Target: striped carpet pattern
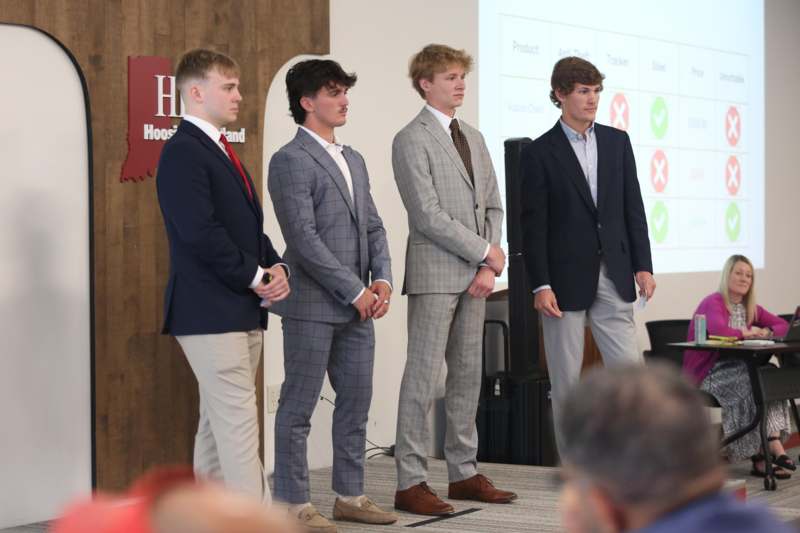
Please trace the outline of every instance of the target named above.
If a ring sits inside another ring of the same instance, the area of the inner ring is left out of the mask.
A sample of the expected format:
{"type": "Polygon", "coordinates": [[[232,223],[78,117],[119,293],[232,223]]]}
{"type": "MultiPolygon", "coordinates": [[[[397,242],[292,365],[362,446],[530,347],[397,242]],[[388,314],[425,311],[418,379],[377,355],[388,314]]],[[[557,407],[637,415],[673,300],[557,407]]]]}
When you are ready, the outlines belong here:
{"type": "MultiPolygon", "coordinates": [[[[517,501],[504,505],[492,505],[466,501],[449,501],[456,508],[456,516],[443,520],[431,521],[429,517],[401,513],[399,522],[391,526],[379,526],[340,522],[336,524],[340,533],[399,531],[403,527],[418,533],[526,533],[535,532],[546,533],[562,531],[558,509],[558,468],[494,464],[480,464],[480,471],[494,481],[498,487],[516,492],[519,497],[517,501]]],[[[800,525],[800,471],[790,480],[778,482],[778,490],[774,492],[764,491],[762,481],[749,475],[750,464],[746,462],[730,466],[730,478],[746,480],[748,500],[768,505],[781,519],[800,525]]],[[[396,478],[394,460],[387,457],[377,457],[367,462],[366,483],[366,494],[384,509],[392,509],[396,478]]],[[[335,495],[330,487],[331,468],[311,471],[312,499],[317,509],[327,516],[331,516],[335,495]]],[[[447,473],[445,464],[442,460],[429,459],[429,485],[443,497],[447,495],[447,473]]],[[[42,523],[6,529],[0,529],[0,533],[46,533],[48,524],[42,523]]],[[[797,457],[798,449],[790,451],[792,457],[797,457]]]]}

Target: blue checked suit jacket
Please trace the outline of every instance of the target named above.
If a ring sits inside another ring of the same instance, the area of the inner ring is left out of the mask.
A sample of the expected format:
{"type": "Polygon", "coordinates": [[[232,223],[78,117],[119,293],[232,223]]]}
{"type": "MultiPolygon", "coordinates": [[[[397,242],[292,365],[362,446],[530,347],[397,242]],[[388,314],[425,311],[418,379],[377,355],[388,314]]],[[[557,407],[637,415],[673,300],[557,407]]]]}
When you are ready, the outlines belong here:
{"type": "Polygon", "coordinates": [[[354,197],[352,201],[343,175],[334,160],[314,138],[300,128],[296,136],[271,157],[268,172],[268,189],[287,247],[283,259],[292,269],[292,292],[286,300],[274,303],[270,310],[279,315],[295,319],[335,323],[349,322],[358,316],[351,302],[371,280],[384,279],[392,283],[389,249],[385,230],[370,193],[369,177],[364,160],[358,152],[345,145],[343,154],[351,173],[354,197]]]}

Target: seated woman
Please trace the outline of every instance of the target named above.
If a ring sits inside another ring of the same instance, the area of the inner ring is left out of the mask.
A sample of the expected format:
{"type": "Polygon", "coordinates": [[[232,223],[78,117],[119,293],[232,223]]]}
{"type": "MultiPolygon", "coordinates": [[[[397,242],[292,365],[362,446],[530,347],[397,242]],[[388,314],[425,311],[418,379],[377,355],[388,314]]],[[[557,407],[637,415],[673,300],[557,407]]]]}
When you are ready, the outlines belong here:
{"type": "MultiPolygon", "coordinates": [[[[762,338],[774,335],[783,336],[788,329],[788,323],[756,304],[754,285],[754,272],[751,262],[743,255],[732,255],[726,262],[723,269],[719,290],[704,298],[694,313],[706,315],[707,334],[734,337],[738,339],[762,338]]],[[[733,434],[753,420],[756,410],[746,364],[739,359],[720,359],[718,352],[689,350],[685,352],[683,367],[688,377],[702,389],[714,396],[722,407],[722,427],[725,435],[733,434]]],[[[791,475],[787,470],[796,470],[795,465],[785,452],[782,442],[788,435],[790,426],[788,402],[770,402],[765,411],[771,460],[778,468],[774,469],[776,478],[785,479],[791,475]]],[[[750,457],[753,463],[751,475],[765,477],[765,459],[761,444],[760,433],[758,427],[730,444],[725,448],[729,461],[737,461],[750,457]]],[[[688,340],[693,342],[695,335],[693,319],[689,326],[688,340]]]]}

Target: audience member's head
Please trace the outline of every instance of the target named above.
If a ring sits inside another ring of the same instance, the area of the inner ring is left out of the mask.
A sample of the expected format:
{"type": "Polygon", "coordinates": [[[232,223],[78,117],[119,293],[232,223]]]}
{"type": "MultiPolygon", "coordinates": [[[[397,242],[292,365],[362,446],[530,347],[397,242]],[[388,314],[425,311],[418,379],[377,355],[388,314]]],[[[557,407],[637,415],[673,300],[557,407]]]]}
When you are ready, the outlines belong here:
{"type": "Polygon", "coordinates": [[[71,506],[63,516],[53,526],[52,533],[296,533],[287,521],[285,513],[268,510],[262,503],[245,495],[229,491],[216,483],[206,482],[195,482],[191,469],[179,468],[168,468],[158,470],[145,475],[123,496],[97,495],[89,501],[83,501],[71,506]]]}
{"type": "Polygon", "coordinates": [[[724,481],[724,470],[718,458],[718,439],[709,421],[706,409],[697,389],[684,380],[674,369],[658,365],[593,370],[567,397],[560,422],[564,440],[561,456],[566,480],[562,496],[565,525],[570,532],[606,531],[625,531],[646,525],[665,513],[698,498],[719,491],[724,481]]]}

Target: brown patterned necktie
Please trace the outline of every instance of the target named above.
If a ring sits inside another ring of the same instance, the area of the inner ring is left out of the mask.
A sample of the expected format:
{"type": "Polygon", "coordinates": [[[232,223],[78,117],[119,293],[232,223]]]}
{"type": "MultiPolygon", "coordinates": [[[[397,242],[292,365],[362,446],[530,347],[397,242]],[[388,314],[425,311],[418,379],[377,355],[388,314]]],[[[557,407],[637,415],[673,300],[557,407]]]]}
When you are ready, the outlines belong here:
{"type": "Polygon", "coordinates": [[[473,170],[469,145],[465,136],[461,130],[458,121],[453,118],[450,124],[451,136],[454,143],[455,147],[459,154],[466,169],[471,181],[474,187],[474,181],[473,170]]]}

